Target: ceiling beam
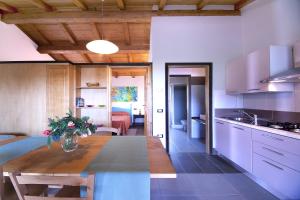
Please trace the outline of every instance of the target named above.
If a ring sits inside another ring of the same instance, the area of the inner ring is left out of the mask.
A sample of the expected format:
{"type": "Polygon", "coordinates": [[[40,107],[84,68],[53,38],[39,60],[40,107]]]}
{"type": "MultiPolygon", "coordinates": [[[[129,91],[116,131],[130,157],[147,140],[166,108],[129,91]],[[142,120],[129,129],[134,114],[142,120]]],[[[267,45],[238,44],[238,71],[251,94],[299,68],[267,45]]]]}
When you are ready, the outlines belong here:
{"type": "Polygon", "coordinates": [[[210,0],[201,0],[197,5],[197,9],[199,10],[204,9],[202,8],[209,4],[210,0]]]}
{"type": "Polygon", "coordinates": [[[88,10],[88,8],[86,4],[81,0],[72,0],[73,4],[82,10],[88,10]]]}
{"type": "Polygon", "coordinates": [[[125,8],[125,4],[124,0],[116,0],[117,2],[118,7],[120,10],[124,10],[125,8]]]}
{"type": "Polygon", "coordinates": [[[67,24],[63,23],[61,24],[60,24],[62,28],[66,34],[68,38],[68,39],[72,44],[76,44],[77,43],[75,35],[73,33],[69,28],[67,24]]]}
{"type": "Polygon", "coordinates": [[[235,10],[239,10],[246,6],[247,5],[254,1],[255,0],[240,0],[239,2],[235,4],[235,10]]]}
{"type": "MultiPolygon", "coordinates": [[[[40,45],[37,50],[41,53],[59,54],[63,54],[86,53],[91,53],[86,48],[86,43],[88,42],[82,42],[75,45],[72,44],[68,45],[40,45]]],[[[117,43],[118,46],[120,50],[118,53],[148,53],[150,48],[149,45],[133,45],[119,44],[117,43]]]]}
{"type": "Polygon", "coordinates": [[[129,45],[131,44],[130,33],[129,27],[128,23],[123,23],[124,34],[125,42],[128,46],[129,45]]]}
{"type": "Polygon", "coordinates": [[[21,13],[7,14],[3,15],[1,21],[2,21],[8,24],[21,24],[32,23],[36,24],[59,23],[89,23],[93,22],[104,23],[120,23],[124,22],[143,23],[150,23],[153,16],[233,16],[240,15],[240,11],[236,10],[169,10],[167,11],[122,11],[122,15],[117,11],[105,12],[104,16],[102,17],[99,16],[99,12],[95,11],[69,12],[57,12],[35,13],[21,13]]]}
{"type": "Polygon", "coordinates": [[[83,53],[82,55],[81,53],[82,58],[84,59],[86,63],[93,63],[89,56],[88,55],[83,53]]]}
{"type": "Polygon", "coordinates": [[[18,25],[18,26],[25,34],[39,45],[41,44],[46,45],[50,45],[51,43],[49,39],[33,24],[21,24],[23,25],[18,25]]]}
{"type": "Polygon", "coordinates": [[[159,5],[159,10],[163,10],[167,2],[167,0],[160,0],[159,5]]]}
{"type": "Polygon", "coordinates": [[[93,35],[97,38],[95,39],[101,39],[101,34],[97,27],[97,24],[95,23],[91,23],[91,31],[95,34],[93,35]]]}
{"type": "Polygon", "coordinates": [[[25,0],[27,1],[39,8],[44,10],[48,12],[54,11],[54,8],[53,7],[46,3],[42,0],[25,0]]]}
{"type": "Polygon", "coordinates": [[[14,7],[3,2],[0,2],[0,10],[10,13],[14,13],[18,12],[17,8],[14,7]]]}

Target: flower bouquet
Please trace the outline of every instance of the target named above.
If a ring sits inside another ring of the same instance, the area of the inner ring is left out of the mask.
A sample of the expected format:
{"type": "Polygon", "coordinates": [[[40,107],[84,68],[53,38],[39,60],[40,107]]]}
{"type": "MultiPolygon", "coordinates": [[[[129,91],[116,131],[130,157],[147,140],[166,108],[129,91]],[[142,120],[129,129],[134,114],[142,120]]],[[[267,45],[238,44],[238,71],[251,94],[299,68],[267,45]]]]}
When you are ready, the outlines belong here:
{"type": "Polygon", "coordinates": [[[78,146],[78,136],[85,137],[89,136],[90,135],[96,131],[96,127],[89,118],[90,117],[84,117],[80,118],[74,117],[71,111],[68,112],[65,117],[61,118],[55,117],[57,118],[53,119],[49,118],[49,122],[48,125],[50,129],[43,132],[44,135],[48,136],[48,146],[50,147],[52,139],[54,141],[60,141],[61,143],[62,149],[66,152],[70,152],[76,150],[78,146]]]}

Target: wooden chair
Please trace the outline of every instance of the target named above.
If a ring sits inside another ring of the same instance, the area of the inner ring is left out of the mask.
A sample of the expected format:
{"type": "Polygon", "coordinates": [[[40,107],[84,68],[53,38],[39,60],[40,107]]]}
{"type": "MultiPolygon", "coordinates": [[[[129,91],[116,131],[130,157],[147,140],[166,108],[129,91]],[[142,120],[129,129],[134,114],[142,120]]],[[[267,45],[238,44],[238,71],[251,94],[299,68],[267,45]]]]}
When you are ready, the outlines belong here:
{"type": "Polygon", "coordinates": [[[19,200],[66,200],[64,199],[73,200],[93,200],[94,184],[94,175],[89,175],[85,178],[79,176],[55,176],[33,175],[22,175],[14,173],[9,173],[9,176],[12,183],[18,196],[19,200]],[[48,197],[48,185],[62,186],[60,190],[56,193],[54,197],[48,197]],[[87,198],[81,198],[80,196],[80,186],[87,186],[87,198]],[[41,189],[39,193],[35,191],[33,192],[29,189],[36,188],[36,186],[46,186],[46,192],[41,189]]]}
{"type": "Polygon", "coordinates": [[[119,136],[121,134],[121,130],[120,128],[106,127],[99,127],[98,129],[97,127],[96,134],[98,133],[98,134],[110,132],[111,133],[115,133],[119,136]]]}

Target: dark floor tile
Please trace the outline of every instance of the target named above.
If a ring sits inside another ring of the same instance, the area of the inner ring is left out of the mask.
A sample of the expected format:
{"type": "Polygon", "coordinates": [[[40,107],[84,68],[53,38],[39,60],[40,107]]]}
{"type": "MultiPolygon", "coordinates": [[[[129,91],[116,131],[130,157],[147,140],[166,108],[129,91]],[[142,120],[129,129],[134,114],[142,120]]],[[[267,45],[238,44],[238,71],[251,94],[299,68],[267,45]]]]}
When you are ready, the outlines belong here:
{"type": "Polygon", "coordinates": [[[202,171],[198,166],[194,160],[187,154],[189,153],[178,153],[174,154],[171,154],[171,157],[175,157],[180,163],[185,173],[202,173],[202,171]]]}
{"type": "Polygon", "coordinates": [[[218,173],[222,173],[222,171],[217,167],[208,159],[206,154],[200,153],[189,153],[189,155],[196,163],[202,171],[202,173],[213,173],[217,174],[218,173]]]}
{"type": "Polygon", "coordinates": [[[224,173],[241,173],[240,171],[226,161],[222,158],[216,155],[207,155],[207,159],[208,159],[219,169],[224,173]]]}
{"type": "Polygon", "coordinates": [[[170,158],[174,167],[176,171],[176,173],[185,173],[183,166],[182,166],[180,161],[178,159],[174,154],[170,154],[170,158]]]}
{"type": "Polygon", "coordinates": [[[244,198],[249,200],[253,199],[262,200],[273,200],[277,199],[276,197],[256,183],[244,174],[223,174],[224,178],[234,187],[235,187],[244,198]]]}
{"type": "Polygon", "coordinates": [[[205,195],[216,196],[222,196],[229,195],[227,196],[234,195],[239,195],[239,192],[232,185],[228,183],[224,177],[222,175],[224,174],[187,174],[188,180],[191,188],[194,189],[192,194],[195,195],[201,196],[205,195]]]}

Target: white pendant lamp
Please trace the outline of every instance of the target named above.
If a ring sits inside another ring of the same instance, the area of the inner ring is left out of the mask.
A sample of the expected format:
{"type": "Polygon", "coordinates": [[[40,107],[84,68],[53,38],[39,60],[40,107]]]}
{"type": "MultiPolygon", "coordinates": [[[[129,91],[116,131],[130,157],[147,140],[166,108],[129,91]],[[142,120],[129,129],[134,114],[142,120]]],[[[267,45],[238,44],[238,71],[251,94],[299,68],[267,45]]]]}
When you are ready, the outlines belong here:
{"type": "MultiPolygon", "coordinates": [[[[112,54],[118,52],[119,50],[118,46],[116,45],[112,42],[103,39],[102,30],[101,32],[101,40],[94,40],[86,44],[86,48],[90,51],[95,53],[104,54],[112,54]]],[[[103,17],[103,4],[104,0],[102,0],[101,7],[102,19],[103,17]]]]}
{"type": "Polygon", "coordinates": [[[111,42],[107,40],[95,40],[88,43],[87,42],[86,48],[90,51],[95,53],[104,54],[112,54],[118,52],[119,50],[118,46],[111,42]]]}

